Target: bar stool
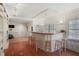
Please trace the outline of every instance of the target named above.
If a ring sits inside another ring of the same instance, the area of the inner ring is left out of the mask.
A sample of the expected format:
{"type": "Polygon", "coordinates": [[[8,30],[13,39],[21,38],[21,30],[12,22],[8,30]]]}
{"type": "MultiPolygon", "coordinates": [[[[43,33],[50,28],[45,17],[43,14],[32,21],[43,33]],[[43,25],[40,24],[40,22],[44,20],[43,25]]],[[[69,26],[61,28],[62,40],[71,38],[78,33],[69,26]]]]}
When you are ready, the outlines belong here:
{"type": "Polygon", "coordinates": [[[45,42],[45,51],[51,51],[51,41],[47,40],[45,42]]]}
{"type": "Polygon", "coordinates": [[[55,43],[55,47],[56,53],[57,51],[60,56],[62,55],[62,51],[63,47],[62,49],[63,45],[62,47],[63,43],[62,40],[56,40],[55,43]]]}
{"type": "Polygon", "coordinates": [[[50,53],[51,49],[51,34],[46,34],[45,46],[45,51],[49,51],[50,53]]]}

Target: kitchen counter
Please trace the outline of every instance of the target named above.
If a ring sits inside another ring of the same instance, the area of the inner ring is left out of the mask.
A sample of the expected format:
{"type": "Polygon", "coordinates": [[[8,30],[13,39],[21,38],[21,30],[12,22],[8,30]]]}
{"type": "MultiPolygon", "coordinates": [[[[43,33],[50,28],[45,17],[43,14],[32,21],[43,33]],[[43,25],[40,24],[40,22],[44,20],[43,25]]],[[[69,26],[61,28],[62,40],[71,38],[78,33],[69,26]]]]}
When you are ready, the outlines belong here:
{"type": "Polygon", "coordinates": [[[51,52],[55,51],[55,41],[57,40],[61,40],[61,39],[63,35],[64,34],[58,33],[51,33],[39,32],[32,32],[32,36],[36,38],[35,39],[37,42],[37,46],[36,44],[37,48],[39,48],[45,51],[53,51],[51,52]]]}
{"type": "Polygon", "coordinates": [[[47,35],[53,35],[53,33],[49,33],[41,32],[31,32],[35,34],[47,35]]]}

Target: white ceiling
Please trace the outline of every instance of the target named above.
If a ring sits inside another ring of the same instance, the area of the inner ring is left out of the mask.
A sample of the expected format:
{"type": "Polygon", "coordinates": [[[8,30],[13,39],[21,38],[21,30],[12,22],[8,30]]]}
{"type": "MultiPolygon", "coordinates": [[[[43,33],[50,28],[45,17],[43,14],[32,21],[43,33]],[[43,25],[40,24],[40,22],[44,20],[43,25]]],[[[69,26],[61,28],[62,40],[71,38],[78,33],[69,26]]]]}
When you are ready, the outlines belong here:
{"type": "MultiPolygon", "coordinates": [[[[79,4],[75,3],[76,4],[72,3],[68,4],[69,3],[5,3],[4,5],[9,16],[10,17],[15,18],[13,17],[18,18],[22,18],[27,21],[29,21],[30,20],[31,22],[31,18],[37,15],[37,17],[39,13],[46,9],[48,9],[47,12],[47,16],[58,15],[56,16],[61,15],[68,12],[69,11],[76,8],[79,8],[79,4]],[[15,12],[15,10],[16,10],[16,11],[15,12]],[[15,15],[17,16],[14,16],[15,15]]],[[[41,12],[40,16],[42,14],[41,12]]],[[[20,20],[22,19],[17,19],[20,20]]]]}

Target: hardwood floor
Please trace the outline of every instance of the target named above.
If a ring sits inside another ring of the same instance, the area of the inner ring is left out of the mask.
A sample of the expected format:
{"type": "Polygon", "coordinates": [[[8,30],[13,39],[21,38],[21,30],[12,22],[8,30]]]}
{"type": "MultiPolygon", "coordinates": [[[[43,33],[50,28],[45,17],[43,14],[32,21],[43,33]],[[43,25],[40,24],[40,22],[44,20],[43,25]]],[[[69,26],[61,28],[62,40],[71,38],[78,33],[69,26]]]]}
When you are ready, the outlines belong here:
{"type": "MultiPolygon", "coordinates": [[[[5,56],[59,56],[59,52],[58,54],[59,51],[53,52],[46,52],[39,49],[38,48],[36,52],[36,50],[34,44],[35,46],[35,42],[34,41],[30,43],[28,38],[20,38],[18,39],[14,39],[10,40],[9,48],[4,50],[5,54],[5,56]]],[[[79,56],[79,54],[75,53],[76,52],[68,51],[67,49],[66,53],[66,55],[64,51],[62,51],[62,55],[60,56],[79,56]]]]}

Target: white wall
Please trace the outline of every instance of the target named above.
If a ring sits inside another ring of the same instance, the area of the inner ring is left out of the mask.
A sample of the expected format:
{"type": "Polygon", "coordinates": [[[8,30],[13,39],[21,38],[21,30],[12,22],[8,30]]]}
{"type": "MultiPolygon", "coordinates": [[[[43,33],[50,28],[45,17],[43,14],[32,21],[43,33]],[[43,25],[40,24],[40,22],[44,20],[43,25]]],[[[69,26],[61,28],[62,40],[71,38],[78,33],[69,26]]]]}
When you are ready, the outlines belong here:
{"type": "Polygon", "coordinates": [[[15,37],[27,37],[28,36],[27,29],[26,25],[21,23],[15,22],[10,22],[10,26],[11,24],[16,26],[15,27],[15,28],[12,29],[12,31],[15,37]]]}
{"type": "Polygon", "coordinates": [[[69,5],[69,6],[67,5],[67,6],[62,6],[62,7],[60,7],[60,9],[57,10],[57,8],[56,8],[56,12],[51,12],[50,10],[52,9],[50,9],[47,12],[45,12],[39,15],[40,15],[33,19],[33,27],[35,25],[55,24],[56,30],[58,32],[63,29],[65,30],[66,29],[67,30],[68,23],[67,23],[69,21],[69,19],[75,17],[74,13],[76,13],[77,15],[76,15],[76,18],[78,16],[78,12],[76,12],[74,10],[77,9],[76,11],[78,11],[79,8],[77,8],[75,5],[72,9],[72,5],[69,5]],[[61,21],[63,21],[63,23],[60,23],[61,21]],[[60,10],[58,11],[58,10],[60,10]],[[74,11],[74,12],[73,12],[74,11]]]}
{"type": "Polygon", "coordinates": [[[46,16],[43,14],[39,16],[37,16],[37,17],[33,19],[33,26],[34,28],[32,29],[36,29],[35,28],[34,26],[37,25],[41,25],[52,24],[53,25],[54,24],[56,28],[57,33],[58,32],[63,29],[65,29],[65,17],[64,19],[65,15],[65,14],[59,17],[56,15],[51,16],[50,14],[50,16],[46,16]],[[60,23],[60,21],[63,21],[63,23],[60,23]]]}

